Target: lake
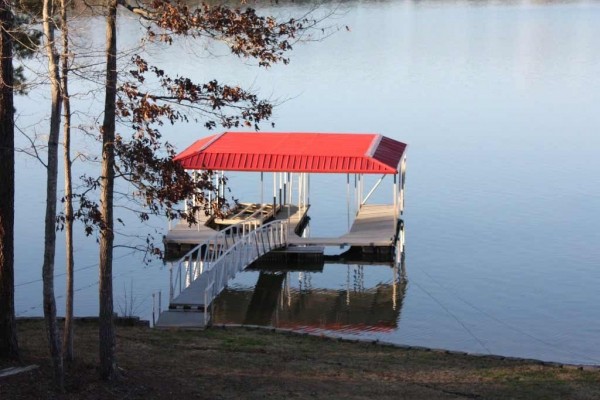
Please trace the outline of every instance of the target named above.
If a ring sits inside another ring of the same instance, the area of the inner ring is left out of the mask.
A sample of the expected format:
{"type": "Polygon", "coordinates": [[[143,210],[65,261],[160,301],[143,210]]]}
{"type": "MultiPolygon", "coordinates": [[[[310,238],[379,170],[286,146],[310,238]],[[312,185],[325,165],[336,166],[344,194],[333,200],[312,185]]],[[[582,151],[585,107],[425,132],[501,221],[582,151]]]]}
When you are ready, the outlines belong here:
{"type": "MultiPolygon", "coordinates": [[[[344,28],[325,40],[295,46],[290,65],[261,70],[224,54],[220,47],[208,49],[217,57],[204,57],[205,48],[189,42],[153,51],[153,61],[199,80],[215,79],[252,86],[265,96],[280,102],[273,119],[279,131],[377,132],[409,144],[406,207],[406,281],[393,289],[396,278],[390,266],[326,264],[321,272],[294,272],[278,277],[253,271],[241,273],[216,303],[216,322],[255,322],[419,346],[533,358],[572,363],[600,364],[600,156],[600,40],[600,2],[359,1],[344,3],[329,22],[344,28]],[[270,315],[248,311],[257,281],[260,287],[279,287],[270,315]],[[183,52],[197,54],[181,63],[183,52]]],[[[16,241],[16,311],[19,316],[41,315],[41,272],[43,239],[44,171],[36,161],[21,154],[17,158],[16,241]]],[[[153,292],[168,293],[168,268],[157,262],[144,266],[140,255],[119,247],[114,257],[116,311],[131,311],[150,319],[153,292]]],[[[339,209],[332,193],[345,188],[345,177],[313,176],[311,199],[312,234],[337,236],[347,228],[346,209],[339,209]]],[[[79,237],[76,243],[76,315],[97,314],[97,250],[94,238],[79,237]]],[[[48,113],[47,94],[39,88],[16,102],[21,126],[30,126],[48,113]]],[[[181,149],[208,133],[201,125],[166,127],[166,137],[181,149]]],[[[155,232],[158,239],[168,223],[157,221],[145,227],[126,216],[125,232],[155,232]]],[[[256,186],[240,174],[229,181],[237,197],[256,192],[256,186]]],[[[132,18],[122,18],[119,30],[131,42],[141,29],[132,18]]],[[[64,292],[64,248],[57,251],[57,295],[64,292]]],[[[310,5],[277,5],[265,11],[283,15],[304,12],[310,5]]],[[[103,39],[103,21],[91,20],[86,35],[95,40],[103,39]]],[[[132,244],[136,240],[121,234],[119,243],[132,244]]],[[[64,298],[58,298],[59,314],[64,311],[64,298]]],[[[39,134],[48,121],[33,126],[39,134]]]]}

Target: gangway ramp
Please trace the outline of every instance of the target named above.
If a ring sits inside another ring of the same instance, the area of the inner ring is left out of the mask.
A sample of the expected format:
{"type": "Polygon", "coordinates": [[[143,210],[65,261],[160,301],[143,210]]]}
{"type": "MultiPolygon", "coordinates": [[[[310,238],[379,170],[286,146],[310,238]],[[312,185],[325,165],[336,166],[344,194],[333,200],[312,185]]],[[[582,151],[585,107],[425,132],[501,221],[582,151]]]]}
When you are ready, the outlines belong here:
{"type": "Polygon", "coordinates": [[[286,247],[288,238],[288,222],[284,220],[277,220],[263,225],[242,223],[237,225],[233,225],[224,230],[219,232],[210,239],[191,250],[171,269],[169,309],[161,314],[156,324],[157,327],[182,327],[189,328],[193,327],[202,328],[209,322],[208,309],[210,304],[236,274],[244,269],[261,256],[273,250],[286,247]]]}

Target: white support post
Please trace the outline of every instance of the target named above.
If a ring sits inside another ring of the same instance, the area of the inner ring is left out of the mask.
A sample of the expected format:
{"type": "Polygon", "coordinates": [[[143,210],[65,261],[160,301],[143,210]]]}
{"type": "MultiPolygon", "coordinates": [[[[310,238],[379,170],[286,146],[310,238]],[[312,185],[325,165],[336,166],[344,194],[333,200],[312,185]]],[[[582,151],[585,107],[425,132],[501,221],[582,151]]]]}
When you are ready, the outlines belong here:
{"type": "Polygon", "coordinates": [[[356,195],[357,203],[356,201],[357,207],[356,213],[357,212],[358,215],[358,213],[360,209],[360,204],[362,200],[362,198],[360,188],[360,174],[357,174],[356,177],[356,195]]]}
{"type": "Polygon", "coordinates": [[[395,195],[397,199],[397,203],[398,215],[399,217],[402,213],[402,188],[403,184],[402,169],[402,163],[399,167],[398,172],[398,186],[397,191],[395,195]]]}
{"type": "Polygon", "coordinates": [[[397,182],[398,178],[398,173],[397,171],[394,175],[393,191],[393,195],[394,205],[393,204],[394,210],[394,229],[395,233],[397,231],[398,215],[398,188],[397,190],[398,184],[397,182]]]}
{"type": "Polygon", "coordinates": [[[405,198],[405,187],[406,165],[407,161],[406,160],[406,156],[404,156],[402,163],[401,171],[400,198],[400,215],[403,215],[405,198]]]}
{"type": "Polygon", "coordinates": [[[289,221],[291,209],[290,211],[290,209],[293,202],[292,194],[293,182],[292,178],[292,174],[288,172],[286,175],[287,175],[286,181],[287,181],[286,193],[287,205],[287,217],[289,221]]]}
{"type": "Polygon", "coordinates": [[[215,195],[216,205],[217,203],[217,208],[219,208],[220,202],[220,189],[219,172],[217,171],[215,171],[214,179],[216,191],[215,195]]]}
{"type": "Polygon", "coordinates": [[[357,183],[358,175],[356,174],[354,174],[354,194],[356,206],[356,214],[358,214],[360,200],[358,194],[358,181],[357,183]]]}
{"type": "Polygon", "coordinates": [[[288,204],[290,204],[290,206],[293,202],[293,173],[288,173],[288,196],[287,194],[288,204]]]}
{"type": "Polygon", "coordinates": [[[277,202],[276,191],[276,172],[274,172],[273,175],[273,213],[276,214],[276,206],[277,202]]]}
{"type": "Polygon", "coordinates": [[[299,173],[298,182],[298,204],[299,208],[302,208],[302,189],[303,173],[299,173]]]}
{"type": "Polygon", "coordinates": [[[306,195],[307,205],[311,204],[310,203],[310,173],[308,173],[307,178],[307,197],[306,195]]]}
{"type": "Polygon", "coordinates": [[[297,195],[298,193],[297,201],[298,207],[301,208],[301,187],[302,173],[299,173],[298,176],[298,182],[297,195]]]}
{"type": "Polygon", "coordinates": [[[283,192],[282,194],[283,188],[283,173],[279,173],[279,203],[280,207],[282,206],[283,196],[283,192]]]}
{"type": "Polygon", "coordinates": [[[282,204],[285,206],[287,203],[288,198],[287,197],[287,188],[288,190],[287,180],[288,174],[286,173],[282,173],[282,189],[283,187],[282,194],[282,204]]]}
{"type": "Polygon", "coordinates": [[[217,204],[217,209],[219,205],[219,186],[218,171],[214,171],[214,183],[216,190],[216,195],[215,193],[216,198],[215,200],[217,204]]]}
{"type": "MultiPolygon", "coordinates": [[[[208,201],[210,206],[209,209],[209,213],[212,215],[213,208],[212,205],[213,200],[212,195],[212,190],[209,190],[208,197],[208,201]]],[[[210,183],[210,176],[208,176],[208,180],[210,183]]],[[[207,173],[208,175],[208,172],[207,173]]]]}
{"type": "Polygon", "coordinates": [[[264,203],[264,172],[261,171],[260,174],[260,201],[261,207],[264,203]]]}
{"type": "Polygon", "coordinates": [[[305,209],[308,205],[309,189],[309,174],[307,173],[304,174],[303,191],[303,202],[305,209]]]}
{"type": "Polygon", "coordinates": [[[347,229],[350,230],[350,181],[349,172],[347,175],[347,188],[346,193],[347,211],[347,229]]]}
{"type": "Polygon", "coordinates": [[[225,183],[224,174],[224,170],[222,170],[221,173],[221,192],[222,192],[221,196],[224,200],[226,198],[225,189],[225,183]]]}
{"type": "Polygon", "coordinates": [[[363,204],[364,187],[364,176],[361,172],[361,174],[359,174],[359,205],[361,209],[363,204]]]}

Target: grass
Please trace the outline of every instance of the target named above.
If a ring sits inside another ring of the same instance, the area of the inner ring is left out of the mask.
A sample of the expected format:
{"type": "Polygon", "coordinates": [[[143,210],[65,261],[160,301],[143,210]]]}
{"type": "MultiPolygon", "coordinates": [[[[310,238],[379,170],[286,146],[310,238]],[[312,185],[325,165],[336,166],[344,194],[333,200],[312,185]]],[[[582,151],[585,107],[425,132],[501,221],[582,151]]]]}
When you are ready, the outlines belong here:
{"type": "MultiPolygon", "coordinates": [[[[331,339],[240,328],[230,329],[215,328],[204,331],[159,331],[141,327],[119,327],[117,332],[118,344],[117,352],[122,378],[115,384],[104,383],[97,378],[97,327],[92,322],[76,326],[76,362],[69,366],[66,394],[56,394],[52,389],[50,369],[42,321],[20,321],[19,326],[23,365],[38,364],[40,369],[6,378],[0,378],[0,399],[183,399],[264,399],[314,398],[339,399],[393,399],[404,398],[429,399],[600,399],[600,371],[596,369],[586,370],[547,365],[531,361],[503,360],[491,357],[481,357],[341,341],[331,339]]],[[[0,362],[0,368],[10,366],[5,362],[0,362]]]]}

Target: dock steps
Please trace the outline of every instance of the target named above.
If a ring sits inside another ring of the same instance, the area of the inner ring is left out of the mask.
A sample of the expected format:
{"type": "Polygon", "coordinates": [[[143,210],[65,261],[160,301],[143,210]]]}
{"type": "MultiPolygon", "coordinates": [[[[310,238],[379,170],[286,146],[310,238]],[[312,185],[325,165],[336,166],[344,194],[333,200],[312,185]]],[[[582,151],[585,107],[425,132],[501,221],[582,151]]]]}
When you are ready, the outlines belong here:
{"type": "Polygon", "coordinates": [[[210,314],[198,311],[170,310],[166,310],[161,313],[155,325],[155,328],[164,329],[170,328],[193,329],[204,329],[210,321],[210,314]]]}

